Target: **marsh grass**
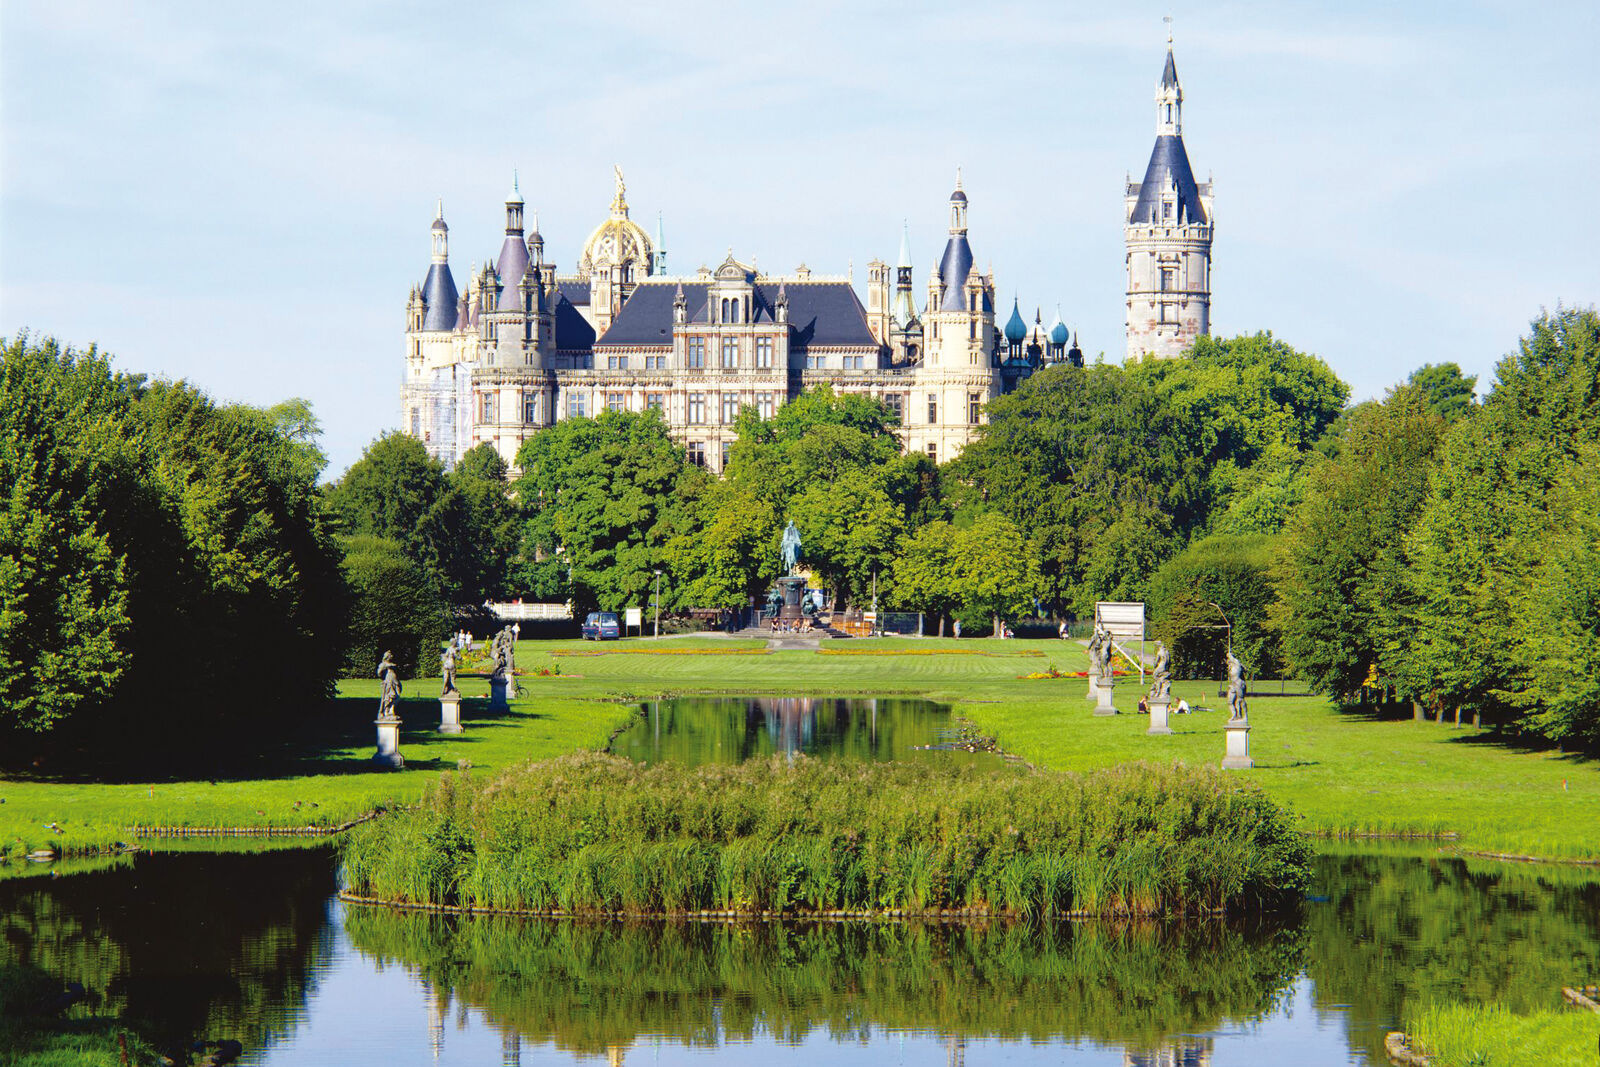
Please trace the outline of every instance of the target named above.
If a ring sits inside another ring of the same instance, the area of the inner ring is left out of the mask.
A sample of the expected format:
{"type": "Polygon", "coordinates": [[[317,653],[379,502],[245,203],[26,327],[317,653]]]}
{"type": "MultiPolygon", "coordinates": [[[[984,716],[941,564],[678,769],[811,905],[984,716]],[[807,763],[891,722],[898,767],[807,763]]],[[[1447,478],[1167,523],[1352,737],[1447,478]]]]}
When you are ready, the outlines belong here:
{"type": "Polygon", "coordinates": [[[688,768],[668,763],[650,766],[592,752],[532,763],[484,781],[467,774],[445,773],[415,810],[389,815],[351,831],[341,846],[346,885],[351,894],[401,903],[578,914],[795,913],[967,913],[1048,918],[1066,914],[1146,915],[1268,910],[1297,900],[1307,884],[1309,849],[1283,812],[1258,790],[1213,771],[1171,766],[1125,766],[1079,775],[1010,768],[996,773],[932,764],[848,763],[803,759],[688,768]]]}
{"type": "Polygon", "coordinates": [[[1406,1025],[1414,1046],[1421,1046],[1436,1067],[1593,1067],[1600,1051],[1600,1014],[1572,1009],[1538,1011],[1519,1015],[1499,1006],[1430,1005],[1408,1017],[1406,1025]]]}

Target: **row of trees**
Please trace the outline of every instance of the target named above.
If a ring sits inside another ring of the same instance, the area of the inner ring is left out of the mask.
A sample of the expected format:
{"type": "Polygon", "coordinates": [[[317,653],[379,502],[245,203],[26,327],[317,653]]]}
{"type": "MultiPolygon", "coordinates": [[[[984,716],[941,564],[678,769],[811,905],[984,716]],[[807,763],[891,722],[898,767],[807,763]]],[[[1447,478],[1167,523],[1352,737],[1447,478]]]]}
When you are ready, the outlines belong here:
{"type": "Polygon", "coordinates": [[[1337,453],[1315,470],[1307,495],[1284,534],[1273,617],[1291,665],[1325,691],[1346,697],[1373,685],[1435,712],[1484,716],[1563,742],[1593,746],[1600,738],[1600,319],[1594,310],[1559,309],[1539,316],[1517,351],[1499,363],[1492,388],[1481,406],[1451,404],[1418,380],[1348,414],[1337,453]]]}
{"type": "Polygon", "coordinates": [[[314,710],[328,696],[342,656],[346,598],[338,551],[315,482],[323,464],[310,411],[299,401],[268,410],[218,405],[190,387],[116,373],[94,348],[80,354],[24,335],[5,343],[0,380],[0,710],[0,727],[41,733],[92,709],[95,733],[126,746],[149,740],[175,750],[188,738],[212,737],[214,724],[314,710]]]}

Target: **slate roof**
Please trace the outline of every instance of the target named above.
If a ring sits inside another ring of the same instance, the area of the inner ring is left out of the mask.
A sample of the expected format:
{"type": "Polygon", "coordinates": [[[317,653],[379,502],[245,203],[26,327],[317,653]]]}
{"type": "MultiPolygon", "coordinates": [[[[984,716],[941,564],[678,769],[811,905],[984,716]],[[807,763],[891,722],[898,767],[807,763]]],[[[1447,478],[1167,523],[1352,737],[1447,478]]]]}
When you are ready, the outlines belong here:
{"type": "Polygon", "coordinates": [[[557,279],[557,288],[560,295],[575,306],[589,306],[591,292],[589,283],[581,279],[557,279]]]}
{"type": "Polygon", "coordinates": [[[432,263],[422,287],[422,293],[426,306],[422,327],[424,331],[448,331],[455,327],[458,316],[457,302],[459,296],[448,263],[432,263]]]}
{"type": "MultiPolygon", "coordinates": [[[[774,322],[773,307],[781,287],[787,298],[792,347],[801,352],[807,347],[880,347],[868,326],[863,306],[849,282],[788,281],[783,283],[756,283],[752,321],[758,324],[774,322]]],[[[595,347],[670,346],[672,339],[674,301],[681,285],[689,323],[708,323],[709,282],[641,281],[595,347]]]]}
{"type": "Polygon", "coordinates": [[[497,305],[497,310],[515,310],[521,307],[519,287],[529,262],[526,244],[520,235],[507,233],[496,266],[496,272],[502,286],[497,305]]]}
{"type": "Polygon", "coordinates": [[[943,296],[940,309],[950,311],[965,310],[964,290],[973,262],[973,256],[965,234],[953,234],[948,242],[940,264],[940,279],[943,286],[943,296]]]}
{"type": "MultiPolygon", "coordinates": [[[[554,309],[554,332],[556,347],[563,350],[590,349],[596,340],[594,328],[563,291],[557,293],[554,309]]],[[[584,292],[586,304],[588,291],[586,286],[584,292]]]]}
{"type": "Polygon", "coordinates": [[[1170,88],[1177,87],[1179,83],[1175,68],[1175,63],[1171,48],[1167,52],[1161,83],[1161,88],[1170,88]]]}
{"type": "Polygon", "coordinates": [[[1140,190],[1140,194],[1129,219],[1132,223],[1160,223],[1160,192],[1170,182],[1175,183],[1177,190],[1174,224],[1185,222],[1207,222],[1206,216],[1181,136],[1173,135],[1158,135],[1140,190]]]}

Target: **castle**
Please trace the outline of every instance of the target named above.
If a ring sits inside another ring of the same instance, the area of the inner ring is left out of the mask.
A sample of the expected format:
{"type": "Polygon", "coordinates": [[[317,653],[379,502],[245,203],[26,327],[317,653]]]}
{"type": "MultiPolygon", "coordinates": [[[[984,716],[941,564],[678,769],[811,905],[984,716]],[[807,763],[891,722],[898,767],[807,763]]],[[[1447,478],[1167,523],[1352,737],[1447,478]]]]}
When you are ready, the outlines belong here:
{"type": "MultiPolygon", "coordinates": [[[[660,224],[654,237],[631,218],[620,167],[608,216],[589,235],[570,274],[557,273],[536,224],[525,230],[525,203],[516,182],[505,203],[505,234],[497,259],[477,269],[459,291],[449,265],[448,230],[441,205],[431,227],[432,261],[422,285],[411,288],[408,303],[401,425],[446,465],[486,441],[512,466],[522,441],[561,418],[655,408],[693,461],[717,473],[724,470],[742,408],[770,417],[785,401],[816,385],[875,397],[898,415],[902,445],[940,462],[956,457],[984,420],[985,405],[1047,363],[1082,363],[1083,356],[1059,312],[1047,327],[1038,311],[1030,328],[1016,301],[1003,328],[996,328],[995,276],[977,269],[968,236],[968,198],[958,174],[948,205],[948,236],[940,259],[927,278],[920,312],[905,231],[897,264],[869,263],[864,305],[849,277],[816,275],[803,265],[788,274],[764,274],[729,253],[717,268],[669,276],[660,224]]],[[[1128,354],[1176,355],[1209,326],[1210,185],[1195,185],[1181,139],[1181,94],[1170,49],[1158,94],[1158,141],[1143,183],[1128,186],[1128,354]]]]}

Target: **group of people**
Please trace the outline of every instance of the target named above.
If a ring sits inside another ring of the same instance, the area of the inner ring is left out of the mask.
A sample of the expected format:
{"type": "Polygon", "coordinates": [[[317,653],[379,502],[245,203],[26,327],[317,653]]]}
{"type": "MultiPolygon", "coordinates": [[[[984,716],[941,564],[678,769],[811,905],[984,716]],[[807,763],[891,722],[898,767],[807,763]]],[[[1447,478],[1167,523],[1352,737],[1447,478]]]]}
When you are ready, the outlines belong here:
{"type": "Polygon", "coordinates": [[[804,615],[797,620],[785,620],[776,616],[772,618],[770,626],[773,633],[810,633],[813,629],[812,616],[804,615]]]}

